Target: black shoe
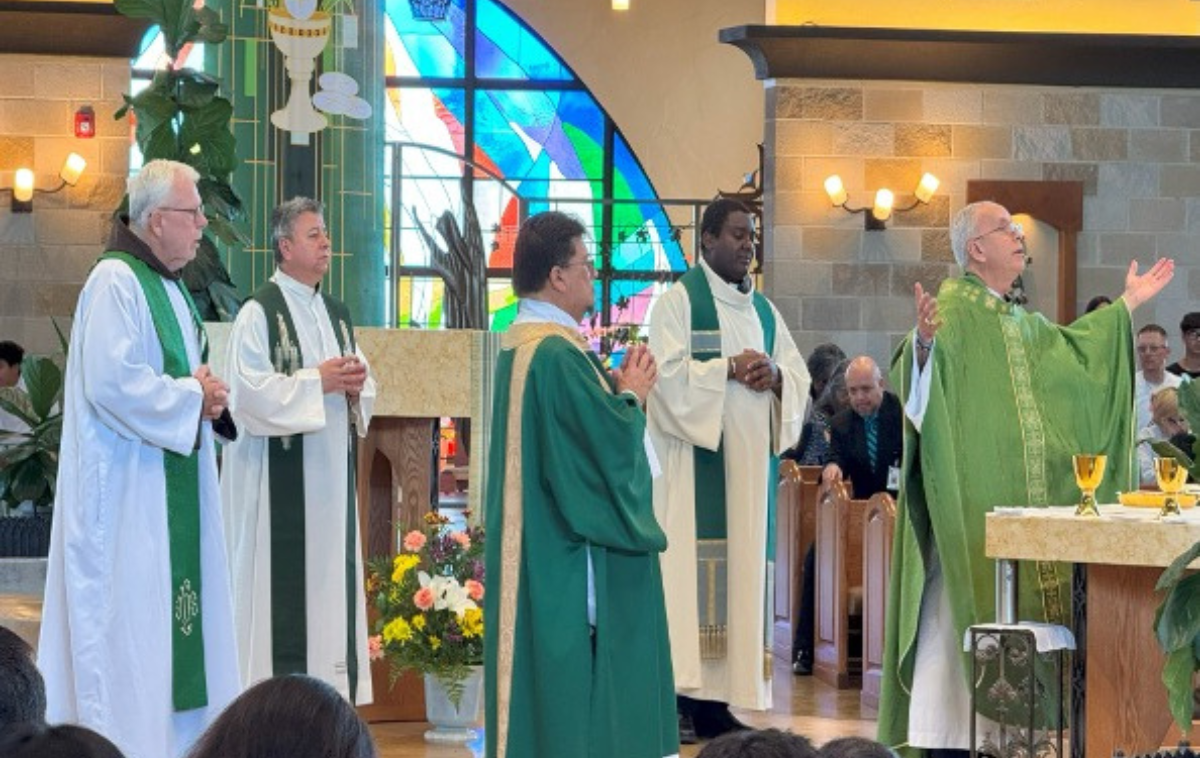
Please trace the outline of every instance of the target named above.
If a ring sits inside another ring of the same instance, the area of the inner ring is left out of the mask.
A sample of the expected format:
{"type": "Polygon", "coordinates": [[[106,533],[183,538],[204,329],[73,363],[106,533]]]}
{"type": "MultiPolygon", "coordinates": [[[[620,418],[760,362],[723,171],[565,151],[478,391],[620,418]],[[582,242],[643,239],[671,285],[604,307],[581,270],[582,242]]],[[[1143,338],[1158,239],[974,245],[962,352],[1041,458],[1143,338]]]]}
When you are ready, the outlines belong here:
{"type": "Polygon", "coordinates": [[[813,672],[813,666],[811,653],[801,652],[797,656],[792,666],[793,674],[799,676],[810,676],[813,672]]]}
{"type": "Polygon", "coordinates": [[[678,711],[679,741],[681,745],[689,745],[698,744],[699,741],[691,715],[682,711],[678,711]]]}
{"type": "Polygon", "coordinates": [[[738,720],[730,711],[726,703],[711,701],[704,701],[702,712],[697,712],[694,718],[696,733],[701,739],[710,740],[730,732],[748,730],[752,728],[738,720]]]}

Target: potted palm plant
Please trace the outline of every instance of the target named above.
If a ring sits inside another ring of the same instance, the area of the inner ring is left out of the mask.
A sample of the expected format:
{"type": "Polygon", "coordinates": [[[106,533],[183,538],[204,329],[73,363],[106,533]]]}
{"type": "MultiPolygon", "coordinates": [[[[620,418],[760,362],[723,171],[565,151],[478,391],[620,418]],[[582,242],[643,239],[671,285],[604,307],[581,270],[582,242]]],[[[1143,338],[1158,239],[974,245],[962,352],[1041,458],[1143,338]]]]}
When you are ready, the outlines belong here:
{"type": "Polygon", "coordinates": [[[26,355],[21,364],[25,389],[0,388],[0,408],[17,418],[27,427],[24,431],[0,431],[0,557],[44,557],[48,552],[51,511],[54,500],[62,422],[63,371],[59,362],[48,356],[26,355]]]}
{"type": "MultiPolygon", "coordinates": [[[[1194,673],[1200,669],[1200,572],[1187,572],[1187,566],[1200,557],[1200,541],[1177,557],[1161,576],[1155,588],[1164,595],[1156,613],[1154,629],[1159,645],[1168,656],[1161,676],[1168,693],[1168,704],[1173,718],[1185,736],[1190,732],[1194,707],[1194,673]]],[[[1200,438],[1188,442],[1191,447],[1190,456],[1171,442],[1157,441],[1149,443],[1157,455],[1177,458],[1187,468],[1194,481],[1200,481],[1200,438]]],[[[1200,381],[1185,382],[1178,390],[1180,408],[1194,433],[1200,430],[1200,381]]]]}

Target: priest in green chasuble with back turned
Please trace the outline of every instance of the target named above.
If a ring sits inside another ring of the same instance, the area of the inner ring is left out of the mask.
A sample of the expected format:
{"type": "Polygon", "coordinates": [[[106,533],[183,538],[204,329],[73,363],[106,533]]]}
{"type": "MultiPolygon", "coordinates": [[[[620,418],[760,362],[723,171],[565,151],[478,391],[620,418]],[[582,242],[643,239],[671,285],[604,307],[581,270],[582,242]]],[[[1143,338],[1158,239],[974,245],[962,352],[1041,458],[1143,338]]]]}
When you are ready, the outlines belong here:
{"type": "MultiPolygon", "coordinates": [[[[1076,504],[1080,495],[1072,474],[1073,454],[1107,454],[1108,466],[1098,497],[1112,502],[1117,491],[1138,487],[1132,453],[1133,369],[1131,311],[1158,293],[1173,276],[1173,261],[1163,259],[1139,276],[1136,261],[1130,264],[1122,297],[1116,304],[1089,313],[1068,326],[1060,326],[1004,297],[1026,264],[1023,233],[1005,208],[989,201],[965,206],[951,222],[951,244],[964,276],[943,281],[936,298],[916,284],[917,325],[896,354],[892,374],[906,411],[902,480],[895,527],[885,638],[884,672],[879,713],[879,741],[915,756],[923,749],[965,756],[969,748],[970,702],[963,639],[968,626],[995,621],[994,562],[984,554],[984,516],[996,506],[1043,506],[1076,504]]],[[[1020,566],[1019,620],[1069,623],[1069,568],[1061,564],[1037,563],[1020,566]]]]}
{"type": "Polygon", "coordinates": [[[520,227],[513,258],[513,286],[520,299],[517,319],[503,336],[495,375],[494,422],[486,500],[488,592],[485,599],[485,678],[487,753],[489,758],[660,758],[678,753],[671,664],[659,560],[667,540],[654,518],[650,488],[655,464],[646,435],[645,400],[656,378],[656,363],[644,345],[630,346],[619,369],[607,370],[580,335],[579,324],[595,302],[595,271],[583,242],[585,228],[571,216],[552,211],[533,216],[520,227]]]}

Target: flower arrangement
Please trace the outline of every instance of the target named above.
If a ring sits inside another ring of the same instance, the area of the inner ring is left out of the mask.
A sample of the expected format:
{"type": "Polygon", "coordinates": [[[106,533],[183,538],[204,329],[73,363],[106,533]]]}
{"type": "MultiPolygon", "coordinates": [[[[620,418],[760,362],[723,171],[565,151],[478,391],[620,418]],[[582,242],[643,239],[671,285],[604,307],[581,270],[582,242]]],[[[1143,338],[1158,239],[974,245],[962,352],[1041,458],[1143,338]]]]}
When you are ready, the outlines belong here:
{"type": "Polygon", "coordinates": [[[457,706],[472,666],[483,662],[484,532],[479,526],[460,531],[449,529],[447,518],[435,513],[425,515],[424,529],[407,532],[402,539],[402,550],[393,558],[376,558],[369,563],[368,590],[380,615],[369,643],[372,660],[386,658],[390,663],[392,683],[406,669],[437,677],[446,688],[452,702],[457,706]]]}

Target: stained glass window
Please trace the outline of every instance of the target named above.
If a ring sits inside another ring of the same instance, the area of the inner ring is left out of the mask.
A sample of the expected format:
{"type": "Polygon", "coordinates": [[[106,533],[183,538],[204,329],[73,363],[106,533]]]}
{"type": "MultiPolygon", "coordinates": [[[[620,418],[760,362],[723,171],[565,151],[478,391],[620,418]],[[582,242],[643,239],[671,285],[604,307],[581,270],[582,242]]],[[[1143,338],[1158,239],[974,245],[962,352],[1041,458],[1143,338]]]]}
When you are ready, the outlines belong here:
{"type": "Polygon", "coordinates": [[[606,326],[643,325],[651,303],[687,265],[679,227],[694,224],[694,203],[671,208],[661,201],[616,125],[583,84],[542,38],[496,0],[452,0],[444,21],[414,20],[409,0],[388,0],[387,61],[388,91],[387,138],[394,152],[386,184],[392,216],[387,232],[396,267],[395,323],[403,327],[434,328],[444,326],[443,289],[431,248],[446,249],[449,243],[440,230],[452,222],[462,232],[472,203],[488,262],[488,311],[491,329],[502,329],[514,317],[516,300],[509,281],[513,244],[521,217],[554,207],[577,215],[590,231],[590,244],[598,255],[597,322],[606,326]]]}

